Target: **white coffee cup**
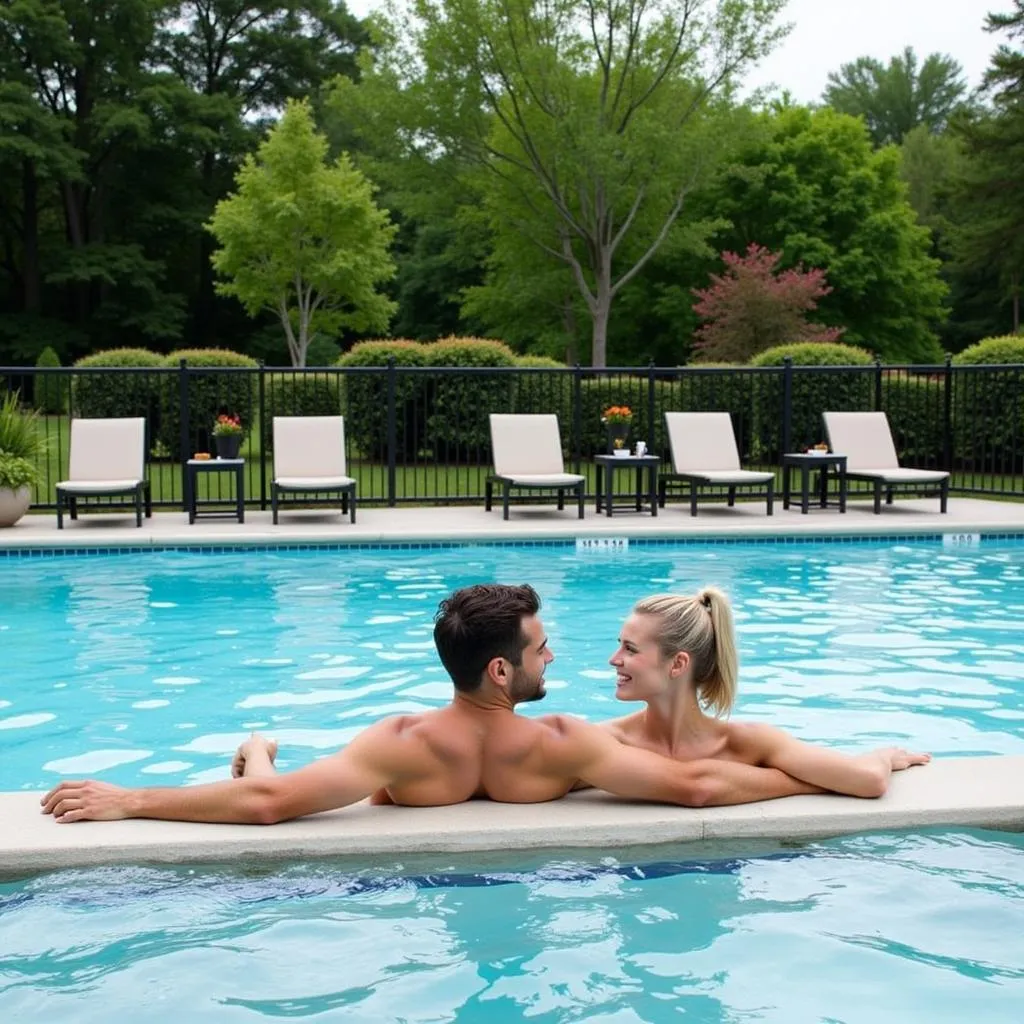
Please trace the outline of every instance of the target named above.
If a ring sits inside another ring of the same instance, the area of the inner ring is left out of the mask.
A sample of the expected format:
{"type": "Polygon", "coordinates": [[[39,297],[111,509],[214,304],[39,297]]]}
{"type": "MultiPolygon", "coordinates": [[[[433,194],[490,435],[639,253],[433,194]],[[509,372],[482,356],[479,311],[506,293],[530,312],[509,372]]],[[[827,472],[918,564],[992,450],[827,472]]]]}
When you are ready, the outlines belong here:
{"type": "Polygon", "coordinates": [[[636,448],[635,453],[637,457],[642,457],[646,455],[647,447],[645,441],[639,440],[636,443],[636,448]]]}

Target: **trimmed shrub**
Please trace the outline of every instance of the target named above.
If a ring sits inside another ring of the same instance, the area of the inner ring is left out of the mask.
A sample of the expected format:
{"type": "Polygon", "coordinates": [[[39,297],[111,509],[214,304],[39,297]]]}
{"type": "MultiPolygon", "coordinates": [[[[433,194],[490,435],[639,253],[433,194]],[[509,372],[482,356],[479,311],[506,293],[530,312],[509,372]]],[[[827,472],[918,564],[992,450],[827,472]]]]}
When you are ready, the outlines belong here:
{"type": "Polygon", "coordinates": [[[188,450],[182,453],[179,384],[177,376],[173,374],[173,387],[164,389],[160,428],[160,439],[173,458],[180,458],[193,452],[212,450],[212,428],[217,416],[223,413],[239,416],[247,436],[254,424],[256,374],[251,372],[239,373],[220,373],[215,371],[224,368],[258,369],[258,363],[249,357],[232,351],[220,349],[182,349],[165,356],[164,365],[176,369],[183,358],[191,371],[208,370],[212,372],[190,372],[188,376],[188,450]]]}
{"type": "Polygon", "coordinates": [[[274,416],[336,416],[342,413],[341,371],[307,370],[268,373],[265,385],[265,397],[266,415],[264,446],[269,447],[272,434],[271,424],[274,416]]]}
{"type": "MultiPolygon", "coordinates": [[[[72,408],[75,416],[85,418],[144,417],[146,421],[146,447],[148,452],[159,432],[165,392],[176,394],[176,383],[172,375],[161,372],[140,372],[138,373],[108,374],[75,373],[72,385],[72,408]]],[[[164,365],[164,357],[147,349],[123,348],[97,352],[78,360],[73,366],[77,369],[119,368],[124,367],[159,371],[164,365]]]]}
{"type": "Polygon", "coordinates": [[[985,472],[1019,472],[1024,461],[1024,336],[1009,335],[984,339],[954,356],[953,364],[960,369],[954,371],[953,390],[954,456],[957,464],[966,469],[985,472]],[[991,367],[972,371],[971,367],[991,367]]]}
{"type": "MultiPolygon", "coordinates": [[[[338,361],[338,366],[361,370],[345,374],[342,385],[343,407],[346,418],[346,437],[364,457],[377,460],[386,459],[388,451],[387,428],[388,388],[386,368],[390,357],[398,367],[421,367],[426,365],[425,346],[418,342],[406,340],[378,340],[358,343],[338,361]]],[[[403,462],[412,460],[425,442],[425,428],[427,413],[425,398],[426,375],[399,375],[396,380],[396,461],[403,462]]]]}
{"type": "MultiPolygon", "coordinates": [[[[62,375],[45,373],[35,375],[33,393],[35,408],[45,415],[60,415],[66,411],[68,404],[67,398],[68,392],[67,378],[62,375]]],[[[59,357],[53,347],[47,346],[40,352],[35,365],[39,368],[58,368],[62,365],[59,357]]]]}
{"type": "MultiPolygon", "coordinates": [[[[867,350],[855,346],[827,343],[795,343],[766,350],[751,360],[750,365],[758,367],[781,367],[789,357],[794,367],[792,384],[790,450],[799,452],[824,439],[822,413],[826,411],[866,411],[874,408],[874,374],[865,370],[801,371],[797,367],[872,367],[875,359],[867,350]]],[[[782,374],[763,382],[757,391],[754,402],[752,453],[755,459],[776,463],[781,455],[784,387],[782,374]]]]}
{"type": "MultiPolygon", "coordinates": [[[[489,414],[512,412],[514,407],[515,381],[512,374],[445,374],[429,375],[427,402],[429,411],[426,423],[428,442],[436,458],[445,462],[484,459],[491,457],[489,414]]],[[[510,368],[515,366],[515,354],[502,342],[486,339],[450,337],[424,346],[428,366],[452,368],[510,368]]]]}
{"type": "Polygon", "coordinates": [[[944,390],[942,380],[925,376],[909,376],[894,371],[883,378],[882,403],[888,418],[899,458],[909,466],[920,468],[942,468],[943,452],[943,408],[944,390]]]}
{"type": "Polygon", "coordinates": [[[513,410],[518,413],[554,413],[558,415],[561,434],[564,442],[572,428],[572,423],[564,418],[566,409],[570,408],[573,385],[573,374],[568,372],[565,364],[546,356],[522,355],[515,358],[516,367],[531,371],[515,375],[513,387],[512,404],[513,410]],[[540,371],[563,371],[559,372],[544,372],[540,371]]]}

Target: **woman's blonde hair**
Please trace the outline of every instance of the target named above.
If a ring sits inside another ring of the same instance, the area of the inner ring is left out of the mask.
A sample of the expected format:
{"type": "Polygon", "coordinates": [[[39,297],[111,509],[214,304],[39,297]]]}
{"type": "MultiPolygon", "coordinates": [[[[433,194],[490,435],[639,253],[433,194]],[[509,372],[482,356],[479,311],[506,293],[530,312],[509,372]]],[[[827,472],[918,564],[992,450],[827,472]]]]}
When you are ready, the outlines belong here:
{"type": "Polygon", "coordinates": [[[692,674],[700,705],[718,717],[729,715],[735,700],[738,670],[738,658],[732,612],[727,596],[715,587],[706,587],[693,596],[663,594],[641,599],[634,607],[634,613],[652,616],[658,621],[655,638],[664,658],[670,658],[680,652],[689,653],[691,660],[692,674]]]}

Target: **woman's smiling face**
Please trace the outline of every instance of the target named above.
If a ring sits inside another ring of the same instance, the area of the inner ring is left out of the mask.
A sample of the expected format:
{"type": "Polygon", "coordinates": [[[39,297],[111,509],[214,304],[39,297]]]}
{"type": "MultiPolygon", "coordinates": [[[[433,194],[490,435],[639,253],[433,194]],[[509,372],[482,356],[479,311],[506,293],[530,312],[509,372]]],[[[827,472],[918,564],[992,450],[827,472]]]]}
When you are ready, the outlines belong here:
{"type": "Polygon", "coordinates": [[[616,697],[621,700],[645,700],[660,696],[671,685],[670,670],[675,660],[664,657],[657,642],[656,635],[657,622],[652,616],[633,613],[627,619],[620,632],[619,647],[608,661],[616,670],[616,697]]]}

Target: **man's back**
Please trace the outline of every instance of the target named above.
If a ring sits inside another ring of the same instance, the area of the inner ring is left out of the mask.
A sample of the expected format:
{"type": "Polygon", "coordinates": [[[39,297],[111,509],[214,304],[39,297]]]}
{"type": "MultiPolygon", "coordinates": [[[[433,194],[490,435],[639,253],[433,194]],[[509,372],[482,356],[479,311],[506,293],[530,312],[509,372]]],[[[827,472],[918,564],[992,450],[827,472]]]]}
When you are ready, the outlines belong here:
{"type": "Polygon", "coordinates": [[[393,803],[411,806],[432,806],[455,803],[476,797],[508,802],[537,802],[556,799],[572,788],[575,778],[561,777],[544,756],[547,744],[558,735],[558,717],[541,720],[522,718],[510,710],[475,708],[455,703],[443,709],[389,720],[374,726],[374,741],[403,767],[400,778],[386,786],[387,795],[393,803]]]}

